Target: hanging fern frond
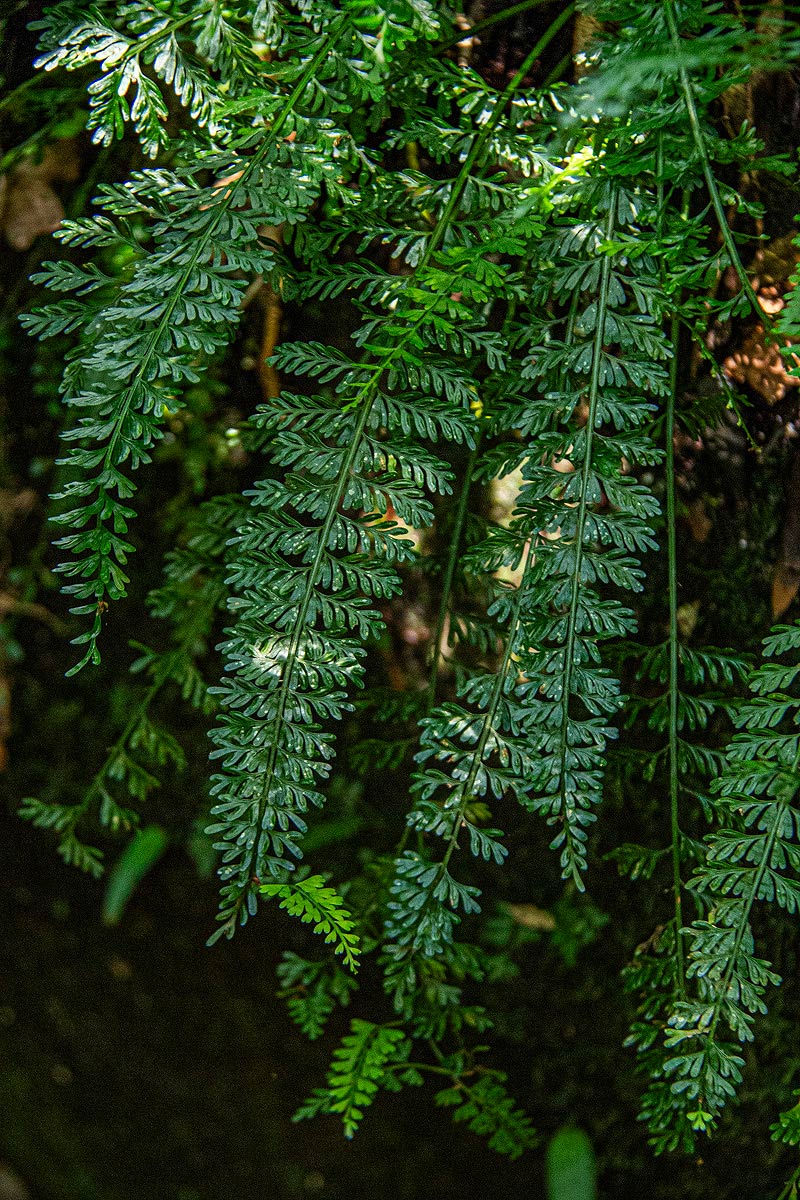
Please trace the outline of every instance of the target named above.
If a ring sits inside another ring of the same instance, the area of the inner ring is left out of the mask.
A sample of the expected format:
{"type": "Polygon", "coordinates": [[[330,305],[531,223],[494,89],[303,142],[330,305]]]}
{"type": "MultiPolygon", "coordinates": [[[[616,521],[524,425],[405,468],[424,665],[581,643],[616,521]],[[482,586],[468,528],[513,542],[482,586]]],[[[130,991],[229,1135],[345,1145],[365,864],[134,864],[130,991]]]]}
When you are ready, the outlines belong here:
{"type": "Polygon", "coordinates": [[[472,1132],[487,1138],[489,1147],[513,1160],[536,1145],[538,1140],[527,1115],[515,1105],[505,1088],[505,1076],[500,1073],[492,1073],[483,1076],[473,1085],[461,1083],[437,1093],[435,1099],[437,1105],[451,1109],[453,1120],[457,1123],[465,1122],[472,1132]]]}
{"type": "MultiPolygon", "coordinates": [[[[661,1085],[651,1086],[647,1112],[657,1146],[692,1145],[694,1132],[710,1132],[742,1081],[744,1062],[739,1045],[753,1040],[755,1018],[766,1011],[764,995],[781,981],[768,962],[757,955],[750,919],[754,903],[760,899],[796,913],[800,899],[797,797],[800,744],[797,685],[800,665],[764,662],[750,678],[751,699],[742,703],[732,715],[738,731],[727,750],[725,769],[714,787],[719,828],[708,837],[706,859],[696,867],[688,886],[702,898],[709,915],[682,930],[687,944],[687,977],[693,993],[673,1005],[665,1038],[669,1052],[661,1085]]],[[[800,650],[800,629],[796,626],[777,627],[764,643],[765,660],[800,650]]]]}
{"type": "MultiPolygon", "coordinates": [[[[335,395],[299,396],[285,394],[260,411],[256,423],[275,434],[271,457],[287,474],[258,484],[251,494],[253,509],[237,540],[237,566],[230,579],[238,621],[224,647],[232,674],[221,687],[223,716],[212,734],[224,769],[214,780],[217,847],[223,855],[220,921],[227,937],[257,909],[252,877],[270,876],[282,882],[300,854],[307,812],[324,801],[317,784],[329,775],[333,755],[332,734],[323,726],[351,709],[348,689],[362,678],[363,641],[381,632],[381,617],[371,603],[399,591],[396,565],[413,560],[415,551],[405,531],[430,524],[434,514],[429,493],[450,494],[452,476],[446,464],[410,432],[408,410],[427,408],[426,427],[472,448],[476,436],[471,404],[477,389],[473,363],[495,368],[504,361],[500,337],[487,331],[478,311],[509,272],[487,270],[486,256],[510,254],[540,226],[534,218],[512,235],[502,216],[487,227],[483,212],[471,246],[448,245],[463,192],[490,144],[505,110],[499,103],[478,135],[445,200],[413,274],[391,278],[377,300],[363,305],[365,318],[355,338],[363,353],[358,360],[315,346],[280,351],[275,362],[335,383],[335,395]],[[425,384],[442,362],[448,364],[441,405],[429,406],[425,384]]],[[[403,181],[387,179],[381,200],[390,217],[405,217],[409,197],[403,181]]],[[[341,210],[334,235],[340,238],[342,218],[361,230],[361,211],[341,210]]],[[[524,76],[518,72],[505,94],[508,102],[524,76]]],[[[371,275],[367,277],[369,300],[374,294],[371,275]]]]}
{"type": "Polygon", "coordinates": [[[355,924],[354,919],[335,890],[326,886],[322,876],[316,875],[301,879],[292,879],[285,883],[261,883],[259,890],[265,897],[279,899],[281,908],[305,923],[313,923],[314,933],[323,935],[325,943],[333,943],[335,953],[342,955],[349,968],[355,973],[357,969],[360,950],[359,937],[353,932],[355,924]]]}
{"type": "Polygon", "coordinates": [[[200,661],[206,655],[215,620],[226,601],[224,554],[227,541],[241,507],[240,497],[223,497],[204,503],[190,521],[185,546],[168,554],[162,584],[148,596],[152,616],[169,624],[171,645],[161,651],[136,643],[139,654],[130,671],[149,678],[149,683],[80,801],[71,805],[55,799],[26,798],[19,815],[41,828],[53,830],[59,837],[58,851],[67,863],[98,877],[103,873],[103,852],[83,841],[83,829],[93,816],[111,835],[138,827],[142,808],[160,781],[156,771],[169,765],[180,771],[186,766],[182,746],[153,714],[157,699],[170,684],[176,687],[184,700],[199,710],[209,712],[208,683],[201,672],[200,661]]]}
{"type": "MultiPolygon", "coordinates": [[[[482,895],[515,851],[502,826],[549,842],[556,857],[530,854],[524,905],[538,912],[538,890],[582,892],[598,858],[596,825],[609,792],[631,839],[605,856],[654,893],[624,982],[637,1007],[628,1041],[648,1079],[642,1110],[656,1150],[691,1149],[738,1091],[745,1055],[779,974],[759,953],[752,916],[756,900],[795,913],[800,905],[798,628],[776,629],[744,703],[733,698],[749,668],[747,655],[700,646],[680,628],[680,458],[674,431],[701,436],[736,400],[728,386],[701,405],[684,394],[683,378],[711,371],[732,319],[761,315],[732,218],[757,231],[762,208],[735,175],[772,166],[750,122],[723,135],[716,114],[754,65],[782,62],[788,39],[753,33],[743,6],[676,0],[513,5],[478,24],[515,20],[539,31],[501,78],[473,35],[453,58],[454,14],[429,0],[61,0],[42,14],[39,68],[83,73],[93,142],[116,147],[91,209],[58,229],[60,256],[32,276],[49,297],[22,320],[34,337],[63,339],[63,447],[55,482],[60,573],[77,618],[78,669],[98,663],[104,627],[124,624],[138,471],[168,445],[181,456],[177,419],[206,372],[254,364],[250,328],[235,342],[248,303],[270,290],[293,340],[260,339],[287,385],[259,405],[246,382],[234,400],[258,445],[239,461],[246,493],[205,504],[147,607],[171,632],[136,651],[145,687],[82,799],[44,793],[21,813],[56,836],[62,858],[99,875],[103,855],[83,839],[92,821],[110,832],[135,826],[167,766],[182,766],[183,749],[157,718],[167,687],[213,718],[210,824],[222,889],[213,944],[275,899],[313,950],[284,954],[277,976],[291,1019],[313,1040],[356,994],[358,965],[369,962],[391,1020],[352,1019],[326,1078],[296,1115],[337,1114],[350,1138],[376,1095],[437,1077],[436,1103],[512,1159],[536,1143],[531,1124],[475,1045],[493,1022],[478,985],[498,980],[482,895]],[[576,16],[604,21],[572,85],[534,87],[576,16]],[[368,827],[376,842],[327,866],[350,873],[339,890],[301,864],[305,853],[368,827]],[[223,676],[208,687],[206,662],[220,623],[223,676]],[[128,148],[157,161],[121,180],[115,174],[128,148]],[[340,806],[325,829],[309,829],[315,809],[340,806]],[[642,596],[651,565],[666,599],[642,596]],[[340,728],[344,729],[344,775],[334,776],[340,728]]],[[[789,299],[780,330],[799,336],[798,300],[789,299]]],[[[203,465],[191,482],[214,493],[220,480],[203,465]]],[[[797,1122],[789,1110],[776,1132],[791,1142],[797,1122]]],[[[586,903],[593,935],[606,918],[586,903]]]]}
{"type": "Polygon", "coordinates": [[[149,252],[137,248],[126,274],[101,287],[96,272],[75,268],[68,280],[59,264],[50,264],[39,278],[61,291],[68,288],[84,298],[49,305],[23,320],[40,338],[61,333],[74,322],[84,326],[82,340],[70,357],[63,384],[64,403],[78,414],[77,425],[63,436],[73,444],[64,464],[72,476],[56,498],[72,506],[54,518],[71,531],[57,543],[71,557],[57,568],[69,581],[64,590],[78,602],[73,612],[90,620],[90,627],[74,641],[85,650],[74,671],[99,659],[98,639],[109,602],[125,597],[128,579],[124,567],[133,547],[126,537],[134,511],[128,503],[136,489],[127,472],[148,461],[167,419],[181,407],[181,389],[198,378],[198,363],[223,347],[236,329],[249,274],[271,278],[277,264],[275,245],[262,237],[263,227],[302,222],[326,178],[340,172],[342,155],[337,146],[343,136],[326,117],[303,111],[312,99],[308,90],[318,85],[342,25],[333,24],[333,32],[309,46],[309,57],[299,56],[285,86],[257,101],[263,127],[241,131],[228,139],[225,151],[197,140],[186,146],[180,163],[172,170],[155,169],[135,175],[125,187],[104,187],[100,207],[108,214],[64,226],[59,235],[75,247],[111,238],[116,218],[117,244],[129,244],[126,223],[131,217],[145,222],[155,243],[149,252]],[[317,146],[312,154],[305,153],[304,137],[315,130],[317,146]],[[208,185],[198,180],[210,170],[219,182],[208,185]]]}
{"type": "MultiPolygon", "coordinates": [[[[216,0],[198,3],[174,2],[167,11],[145,0],[117,4],[102,0],[89,7],[66,0],[47,9],[41,20],[32,23],[32,27],[41,30],[36,66],[48,72],[60,68],[72,71],[93,66],[101,71],[88,86],[89,116],[87,125],[95,143],[107,145],[124,134],[126,124],[132,124],[146,156],[154,157],[173,140],[167,126],[169,108],[159,87],[147,73],[148,69],[173,92],[198,127],[207,128],[212,135],[220,132],[223,106],[263,76],[263,65],[254,51],[247,16],[224,9],[216,0]]],[[[274,16],[269,28],[261,21],[261,33],[277,33],[274,16]]],[[[290,19],[284,10],[281,22],[290,19]]]]}
{"type": "Polygon", "coordinates": [[[372,1104],[381,1086],[385,1086],[388,1067],[404,1062],[410,1046],[402,1031],[396,1027],[379,1025],[355,1018],[350,1025],[350,1032],[343,1039],[340,1047],[334,1052],[325,1088],[316,1089],[312,1095],[298,1110],[294,1117],[295,1122],[325,1113],[339,1116],[342,1121],[345,1137],[352,1138],[363,1116],[364,1109],[372,1104]]]}
{"type": "Polygon", "coordinates": [[[343,970],[338,963],[325,960],[314,962],[306,960],[291,952],[284,952],[282,960],[277,969],[278,978],[281,985],[280,995],[286,1002],[290,1017],[311,1041],[321,1036],[331,1014],[337,1005],[346,1007],[357,984],[352,972],[343,970]]]}

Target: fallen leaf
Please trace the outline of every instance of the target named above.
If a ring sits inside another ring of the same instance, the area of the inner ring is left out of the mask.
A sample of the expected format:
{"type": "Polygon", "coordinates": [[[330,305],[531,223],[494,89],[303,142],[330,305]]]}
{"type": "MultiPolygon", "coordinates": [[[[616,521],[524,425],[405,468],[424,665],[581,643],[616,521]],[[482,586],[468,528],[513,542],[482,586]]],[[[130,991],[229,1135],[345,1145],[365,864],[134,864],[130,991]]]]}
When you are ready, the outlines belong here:
{"type": "Polygon", "coordinates": [[[783,564],[778,564],[773,579],[771,594],[771,604],[773,620],[779,620],[788,609],[800,590],[800,574],[795,570],[788,568],[783,564]]]}
{"type": "Polygon", "coordinates": [[[516,923],[526,928],[548,932],[554,931],[557,923],[551,913],[532,904],[524,903],[515,904],[509,902],[503,906],[516,923]]]}
{"type": "Polygon", "coordinates": [[[709,517],[703,498],[697,498],[686,507],[685,518],[693,538],[698,543],[705,543],[713,526],[713,520],[709,517]]]}
{"type": "Polygon", "coordinates": [[[47,145],[39,162],[27,157],[17,163],[4,179],[0,197],[0,226],[9,245],[16,251],[27,251],[39,235],[56,232],[65,216],[64,207],[52,184],[62,182],[73,182],[79,177],[80,163],[75,138],[70,138],[47,145]]]}

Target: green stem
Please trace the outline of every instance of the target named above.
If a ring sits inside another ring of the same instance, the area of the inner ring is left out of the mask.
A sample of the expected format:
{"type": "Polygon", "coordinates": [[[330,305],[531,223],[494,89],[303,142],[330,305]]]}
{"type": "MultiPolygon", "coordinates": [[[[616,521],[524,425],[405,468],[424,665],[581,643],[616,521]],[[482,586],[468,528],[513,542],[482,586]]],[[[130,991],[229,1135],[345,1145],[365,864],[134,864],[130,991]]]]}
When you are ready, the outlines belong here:
{"type": "Polygon", "coordinates": [[[476,23],[465,30],[459,31],[453,35],[435,44],[433,50],[438,53],[484,32],[497,24],[507,21],[524,12],[548,4],[552,4],[554,0],[521,0],[521,2],[504,9],[476,23]]]}
{"type": "MultiPolygon", "coordinates": [[[[470,487],[480,445],[480,430],[475,445],[469,456],[458,504],[455,523],[451,533],[450,545],[442,588],[436,626],[432,641],[431,672],[427,690],[426,712],[430,713],[435,704],[439,668],[441,655],[440,649],[449,610],[449,604],[454,575],[458,561],[470,487]]],[[[401,856],[408,842],[411,830],[406,824],[395,850],[395,857],[401,856]]],[[[421,833],[418,838],[420,850],[422,843],[421,833]]]]}
{"type": "Polygon", "coordinates": [[[678,736],[679,680],[678,605],[677,570],[675,461],[674,446],[675,413],[677,384],[678,340],[679,324],[677,315],[673,315],[671,322],[671,336],[673,348],[666,413],[665,453],[666,513],[668,562],[669,628],[669,716],[668,743],[671,849],[675,921],[677,990],[681,998],[685,998],[685,962],[683,938],[681,854],[680,849],[678,736]]]}
{"type": "Polygon", "coordinates": [[[150,685],[121,732],[107,753],[103,764],[96,773],[81,800],[71,808],[68,827],[63,830],[64,834],[74,831],[81,820],[90,808],[95,799],[101,799],[103,791],[103,783],[111,766],[119,754],[125,751],[133,733],[154,700],[163,687],[165,680],[161,680],[150,685]]]}
{"type": "Polygon", "coordinates": [[[548,74],[540,86],[542,90],[549,88],[554,82],[559,81],[564,73],[573,61],[573,56],[571,51],[564,56],[548,74]]]}
{"type": "Polygon", "coordinates": [[[522,561],[522,575],[516,594],[509,624],[509,630],[502,662],[498,670],[487,709],[483,718],[481,732],[472,757],[472,763],[466,779],[460,786],[461,798],[457,808],[441,865],[442,873],[446,870],[453,853],[457,845],[464,815],[472,797],[477,774],[482,764],[487,741],[492,731],[497,710],[503,691],[506,677],[516,645],[516,641],[521,619],[522,603],[525,596],[528,572],[533,559],[532,545],[528,543],[522,561]]]}
{"type": "Polygon", "coordinates": [[[777,1200],[796,1200],[798,1193],[798,1189],[800,1186],[800,1166],[797,1166],[790,1177],[787,1181],[777,1200]]]}
{"type": "Polygon", "coordinates": [[[421,1072],[426,1072],[445,1076],[452,1079],[456,1078],[450,1070],[434,1064],[422,1062],[409,1061],[386,1065],[386,1070],[399,1072],[411,1069],[421,1072]]]}
{"type": "MultiPolygon", "coordinates": [[[[440,660],[440,649],[449,607],[450,595],[458,560],[472,478],[480,451],[482,438],[482,429],[479,425],[475,446],[468,458],[451,539],[432,647],[431,675],[428,687],[428,713],[435,704],[437,682],[440,660]]],[[[512,297],[502,326],[505,334],[511,329],[516,308],[516,301],[512,297]]]]}
{"type": "Polygon", "coordinates": [[[153,681],[144,694],[121,732],[107,753],[104,762],[95,774],[81,801],[74,805],[70,817],[69,829],[74,830],[81,819],[91,806],[93,801],[102,797],[104,782],[112,765],[119,754],[126,751],[131,737],[157,697],[173,679],[173,669],[188,653],[201,631],[205,632],[210,616],[209,611],[200,607],[189,622],[182,627],[182,634],[174,648],[163,655],[153,673],[153,681]]]}
{"type": "Polygon", "coordinates": [[[442,588],[436,626],[432,643],[431,671],[428,687],[428,709],[432,708],[435,702],[441,654],[441,644],[450,606],[450,597],[461,544],[473,474],[479,452],[481,440],[479,431],[476,443],[469,456],[466,466],[454,524],[450,534],[450,543],[445,572],[442,582],[442,588]]]}
{"type": "Polygon", "coordinates": [[[728,223],[715,177],[713,173],[697,110],[692,84],[682,58],[680,37],[673,9],[673,0],[665,0],[665,12],[670,35],[675,53],[678,59],[680,80],[694,141],[699,155],[708,192],[719,224],[721,236],[733,267],[754,313],[769,334],[773,319],[761,306],[741,261],[738,250],[728,223]]]}
{"type": "MultiPolygon", "coordinates": [[[[775,815],[769,831],[765,850],[757,869],[738,923],[733,947],[722,979],[716,986],[716,997],[705,1043],[706,1051],[713,1042],[721,1014],[723,1003],[727,997],[732,977],[736,967],[736,961],[749,925],[749,916],[757,895],[774,846],[783,817],[784,804],[775,802],[775,815]]],[[[794,767],[795,772],[798,766],[796,760],[794,767]]]]}
{"type": "Polygon", "coordinates": [[[548,28],[529,53],[520,67],[497,99],[490,118],[479,135],[473,143],[457,179],[462,182],[460,187],[454,186],[435,230],[430,240],[424,262],[428,260],[455,212],[461,198],[461,194],[466,178],[501,120],[507,106],[512,99],[538,57],[563,26],[572,16],[575,10],[575,3],[571,3],[548,28]]]}
{"type": "Polygon", "coordinates": [[[0,114],[7,108],[12,106],[17,100],[29,90],[37,86],[44,81],[50,82],[44,74],[40,73],[30,77],[7,94],[0,102],[0,114]]]}
{"type": "MultiPolygon", "coordinates": [[[[569,803],[566,784],[566,766],[575,644],[582,571],[584,535],[588,505],[587,496],[592,457],[594,431],[600,390],[600,373],[605,335],[605,318],[608,305],[611,271],[611,254],[607,249],[603,255],[597,310],[598,315],[595,330],[587,417],[585,427],[584,459],[582,464],[580,496],[574,541],[574,564],[572,572],[570,603],[565,643],[560,750],[560,783],[561,813],[567,845],[572,841],[568,816],[569,803]]],[[[610,206],[606,218],[604,236],[607,242],[611,240],[614,228],[614,208],[610,206]]],[[[572,876],[579,890],[585,889],[577,868],[573,865],[572,876]]]]}
{"type": "MultiPolygon", "coordinates": [[[[671,847],[675,925],[675,959],[678,995],[682,1000],[686,998],[685,955],[683,933],[681,856],[679,814],[678,713],[679,707],[679,660],[675,466],[674,442],[679,338],[679,316],[676,310],[671,316],[670,337],[672,351],[666,412],[665,455],[666,513],[668,556],[669,653],[668,678],[668,702],[669,706],[668,747],[671,847]]],[[[659,132],[657,155],[658,239],[663,243],[666,208],[663,134],[659,132]]],[[[666,288],[665,267],[662,259],[662,287],[666,288]]],[[[684,193],[684,216],[687,216],[688,194],[684,193]]]]}
{"type": "MultiPolygon", "coordinates": [[[[457,788],[460,798],[454,814],[451,833],[448,837],[440,866],[440,875],[445,872],[457,844],[465,813],[473,794],[474,785],[481,766],[488,739],[493,728],[498,705],[502,694],[506,676],[516,645],[516,640],[521,618],[522,603],[526,589],[527,573],[533,559],[532,547],[530,543],[525,550],[522,562],[522,576],[517,589],[509,623],[509,628],[502,661],[498,668],[488,706],[482,720],[481,732],[477,743],[471,755],[471,764],[467,777],[457,788]]],[[[407,826],[397,850],[397,856],[402,853],[408,838],[409,827],[407,826]]]]}

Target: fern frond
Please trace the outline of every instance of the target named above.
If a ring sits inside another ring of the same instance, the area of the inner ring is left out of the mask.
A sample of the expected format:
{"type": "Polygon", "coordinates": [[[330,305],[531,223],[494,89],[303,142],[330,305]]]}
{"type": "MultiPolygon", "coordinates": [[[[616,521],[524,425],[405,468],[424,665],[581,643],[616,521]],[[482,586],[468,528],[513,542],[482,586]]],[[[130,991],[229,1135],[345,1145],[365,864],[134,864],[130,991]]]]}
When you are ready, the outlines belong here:
{"type": "MultiPolygon", "coordinates": [[[[800,905],[800,814],[797,805],[800,753],[798,696],[773,691],[774,665],[766,662],[750,677],[751,698],[734,710],[733,721],[739,730],[727,750],[725,770],[714,786],[720,827],[708,837],[706,860],[697,866],[688,887],[700,895],[709,910],[708,919],[696,921],[683,931],[688,947],[687,979],[694,981],[695,995],[676,1004],[669,1018],[666,1045],[673,1055],[664,1063],[671,1087],[658,1098],[657,1145],[671,1144],[670,1127],[687,1121],[693,1131],[709,1132],[741,1082],[744,1064],[738,1043],[752,1041],[755,1017],[767,1011],[763,998],[767,988],[781,982],[769,963],[757,956],[750,918],[754,902],[762,899],[795,913],[800,905]]],[[[764,641],[764,658],[800,647],[799,628],[782,627],[764,641]]]]}
{"type": "Polygon", "coordinates": [[[359,1019],[352,1019],[350,1026],[350,1033],[344,1037],[340,1047],[334,1052],[325,1088],[316,1089],[312,1095],[298,1110],[293,1119],[298,1121],[324,1113],[340,1116],[345,1136],[352,1139],[363,1116],[364,1109],[372,1104],[381,1085],[385,1080],[388,1066],[402,1061],[407,1056],[409,1044],[402,1030],[392,1026],[383,1026],[359,1019]]]}
{"type": "MultiPolygon", "coordinates": [[[[380,616],[369,600],[392,595],[400,587],[394,567],[415,557],[405,526],[427,526],[435,514],[426,492],[450,493],[450,470],[407,432],[411,407],[427,410],[428,420],[471,448],[476,424],[469,407],[477,389],[473,370],[484,361],[492,370],[505,360],[499,338],[476,317],[475,305],[490,300],[485,258],[495,250],[495,226],[486,227],[483,213],[468,248],[449,244],[458,204],[524,74],[519,71],[476,136],[411,275],[389,282],[390,315],[383,294],[369,305],[355,339],[364,352],[358,362],[315,346],[282,353],[293,367],[336,382],[335,398],[282,396],[259,415],[259,423],[276,433],[272,457],[286,472],[284,481],[266,480],[252,491],[253,511],[237,540],[238,567],[232,577],[238,621],[223,649],[234,672],[221,688],[223,716],[213,735],[224,770],[214,780],[217,844],[223,855],[220,919],[227,937],[256,910],[251,878],[269,874],[282,883],[299,851],[308,809],[324,802],[317,783],[329,776],[333,738],[323,724],[351,709],[348,688],[362,677],[363,639],[381,630],[380,616]],[[428,404],[426,382],[436,372],[449,377],[441,407],[428,404]],[[460,358],[461,385],[453,387],[455,356],[460,358]]],[[[385,179],[389,217],[404,220],[409,200],[404,185],[385,179]]],[[[338,214],[361,228],[360,211],[338,214]]],[[[513,273],[495,272],[496,282],[513,273]]],[[[376,297],[369,277],[368,296],[376,297]]]]}
{"type": "Polygon", "coordinates": [[[239,497],[221,497],[205,503],[190,520],[184,547],[167,555],[163,584],[148,596],[152,616],[169,623],[171,645],[161,652],[137,643],[139,655],[130,668],[133,673],[149,677],[149,683],[79,802],[69,805],[48,799],[26,798],[19,814],[39,828],[55,830],[59,838],[58,851],[67,862],[98,877],[103,872],[102,852],[84,843],[79,832],[94,811],[101,827],[114,834],[138,827],[141,808],[160,781],[154,770],[169,764],[181,771],[185,765],[184,749],[153,715],[156,700],[171,683],[194,708],[208,711],[209,696],[198,662],[207,651],[213,623],[227,596],[224,584],[224,554],[227,538],[240,507],[239,497]]]}
{"type": "Polygon", "coordinates": [[[485,1074],[474,1084],[459,1082],[456,1086],[438,1092],[435,1097],[436,1105],[451,1108],[455,1123],[465,1122],[471,1131],[486,1138],[491,1149],[516,1160],[525,1150],[535,1147],[538,1139],[526,1114],[514,1104],[504,1085],[505,1077],[499,1073],[485,1074]]]}
{"type": "MultiPolygon", "coordinates": [[[[270,275],[276,263],[274,245],[260,239],[262,226],[301,221],[314,201],[325,175],[340,170],[328,123],[322,142],[328,150],[300,161],[287,135],[319,120],[300,112],[337,32],[313,47],[287,94],[277,91],[262,111],[270,127],[237,135],[224,153],[195,140],[175,170],[149,170],[134,177],[125,188],[105,187],[101,205],[122,222],[131,214],[149,223],[156,244],[148,254],[137,250],[128,278],[121,276],[107,294],[94,273],[75,270],[70,278],[53,266],[49,276],[62,291],[69,286],[84,298],[54,305],[27,320],[40,337],[62,332],[76,302],[83,307],[84,338],[69,358],[63,386],[66,404],[78,413],[77,426],[63,436],[74,444],[63,464],[72,475],[57,497],[71,506],[54,519],[72,530],[57,543],[71,558],[57,568],[69,581],[63,589],[78,602],[72,611],[91,620],[90,628],[74,640],[86,650],[73,671],[99,659],[98,639],[108,602],[124,597],[128,580],[124,567],[133,545],[125,539],[134,510],[126,503],[136,491],[126,471],[147,462],[167,418],[181,407],[181,388],[197,379],[198,360],[214,353],[228,341],[237,325],[246,284],[241,273],[270,275]],[[198,183],[199,173],[212,170],[223,182],[209,186],[198,183]]],[[[102,217],[65,227],[62,235],[74,245],[106,237],[110,218],[102,217]]]]}
{"type": "MultiPolygon", "coordinates": [[[[333,943],[335,953],[343,956],[344,960],[353,973],[357,971],[360,943],[358,935],[354,932],[355,921],[334,889],[327,887],[323,876],[315,875],[304,879],[290,880],[285,883],[264,883],[259,886],[260,893],[269,898],[279,898],[281,908],[305,923],[314,923],[314,933],[323,935],[326,943],[333,943]]],[[[218,929],[212,940],[221,935],[224,929],[218,929]]]]}
{"type": "Polygon", "coordinates": [[[289,1015],[311,1041],[322,1035],[329,1017],[337,1005],[346,1006],[357,984],[352,972],[345,971],[335,962],[310,962],[291,952],[286,951],[277,969],[278,976],[281,986],[280,996],[286,1000],[289,1015]]]}
{"type": "Polygon", "coordinates": [[[146,155],[153,158],[172,140],[167,129],[168,107],[161,92],[146,72],[147,67],[171,90],[190,115],[196,127],[206,128],[213,136],[221,130],[221,107],[264,74],[247,30],[233,23],[216,0],[199,3],[174,3],[169,12],[144,0],[116,3],[101,0],[88,8],[68,0],[47,9],[42,19],[32,24],[41,31],[36,67],[48,71],[61,68],[71,71],[93,66],[100,72],[88,86],[89,108],[88,127],[95,143],[107,145],[124,134],[125,126],[131,122],[146,155]]]}

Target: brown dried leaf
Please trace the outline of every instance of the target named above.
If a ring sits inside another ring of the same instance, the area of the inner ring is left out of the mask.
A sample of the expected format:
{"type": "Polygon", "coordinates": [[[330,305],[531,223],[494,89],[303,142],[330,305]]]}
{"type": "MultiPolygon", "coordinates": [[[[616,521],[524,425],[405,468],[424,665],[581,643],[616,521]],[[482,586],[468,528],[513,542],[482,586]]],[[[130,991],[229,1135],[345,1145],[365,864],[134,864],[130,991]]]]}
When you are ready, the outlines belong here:
{"type": "Polygon", "coordinates": [[[713,522],[707,512],[703,498],[699,497],[686,506],[685,517],[693,538],[697,543],[705,543],[713,526],[713,522]]]}
{"type": "Polygon", "coordinates": [[[679,634],[683,639],[688,641],[691,637],[697,624],[701,606],[701,602],[699,599],[692,602],[688,602],[678,607],[677,614],[677,622],[679,634]]]}
{"type": "Polygon", "coordinates": [[[655,953],[658,949],[661,937],[666,927],[662,923],[655,928],[651,935],[637,946],[635,951],[635,955],[641,955],[649,953],[655,953]]]}
{"type": "Polygon", "coordinates": [[[726,375],[737,384],[746,385],[765,399],[771,406],[784,398],[788,389],[799,386],[800,379],[789,375],[779,348],[773,343],[766,344],[764,326],[758,325],[749,331],[742,346],[725,360],[723,365],[726,375]]]}
{"type": "Polygon", "coordinates": [[[781,618],[788,609],[800,590],[800,573],[787,567],[783,564],[778,564],[774,573],[771,595],[771,601],[773,620],[781,618]]]}
{"type": "Polygon", "coordinates": [[[515,904],[507,903],[503,906],[516,923],[526,928],[548,932],[552,932],[556,927],[556,922],[551,913],[532,904],[524,903],[515,904]]]}
{"type": "Polygon", "coordinates": [[[56,232],[65,216],[63,205],[52,184],[77,180],[79,175],[80,163],[75,139],[70,138],[53,143],[45,148],[41,160],[22,159],[5,178],[1,198],[0,225],[10,246],[17,251],[27,251],[39,235],[56,232]]]}
{"type": "Polygon", "coordinates": [[[774,240],[760,248],[750,269],[757,277],[752,281],[757,291],[761,292],[768,286],[774,286],[779,293],[785,292],[787,284],[800,262],[800,252],[794,241],[794,233],[789,233],[774,240]]]}

